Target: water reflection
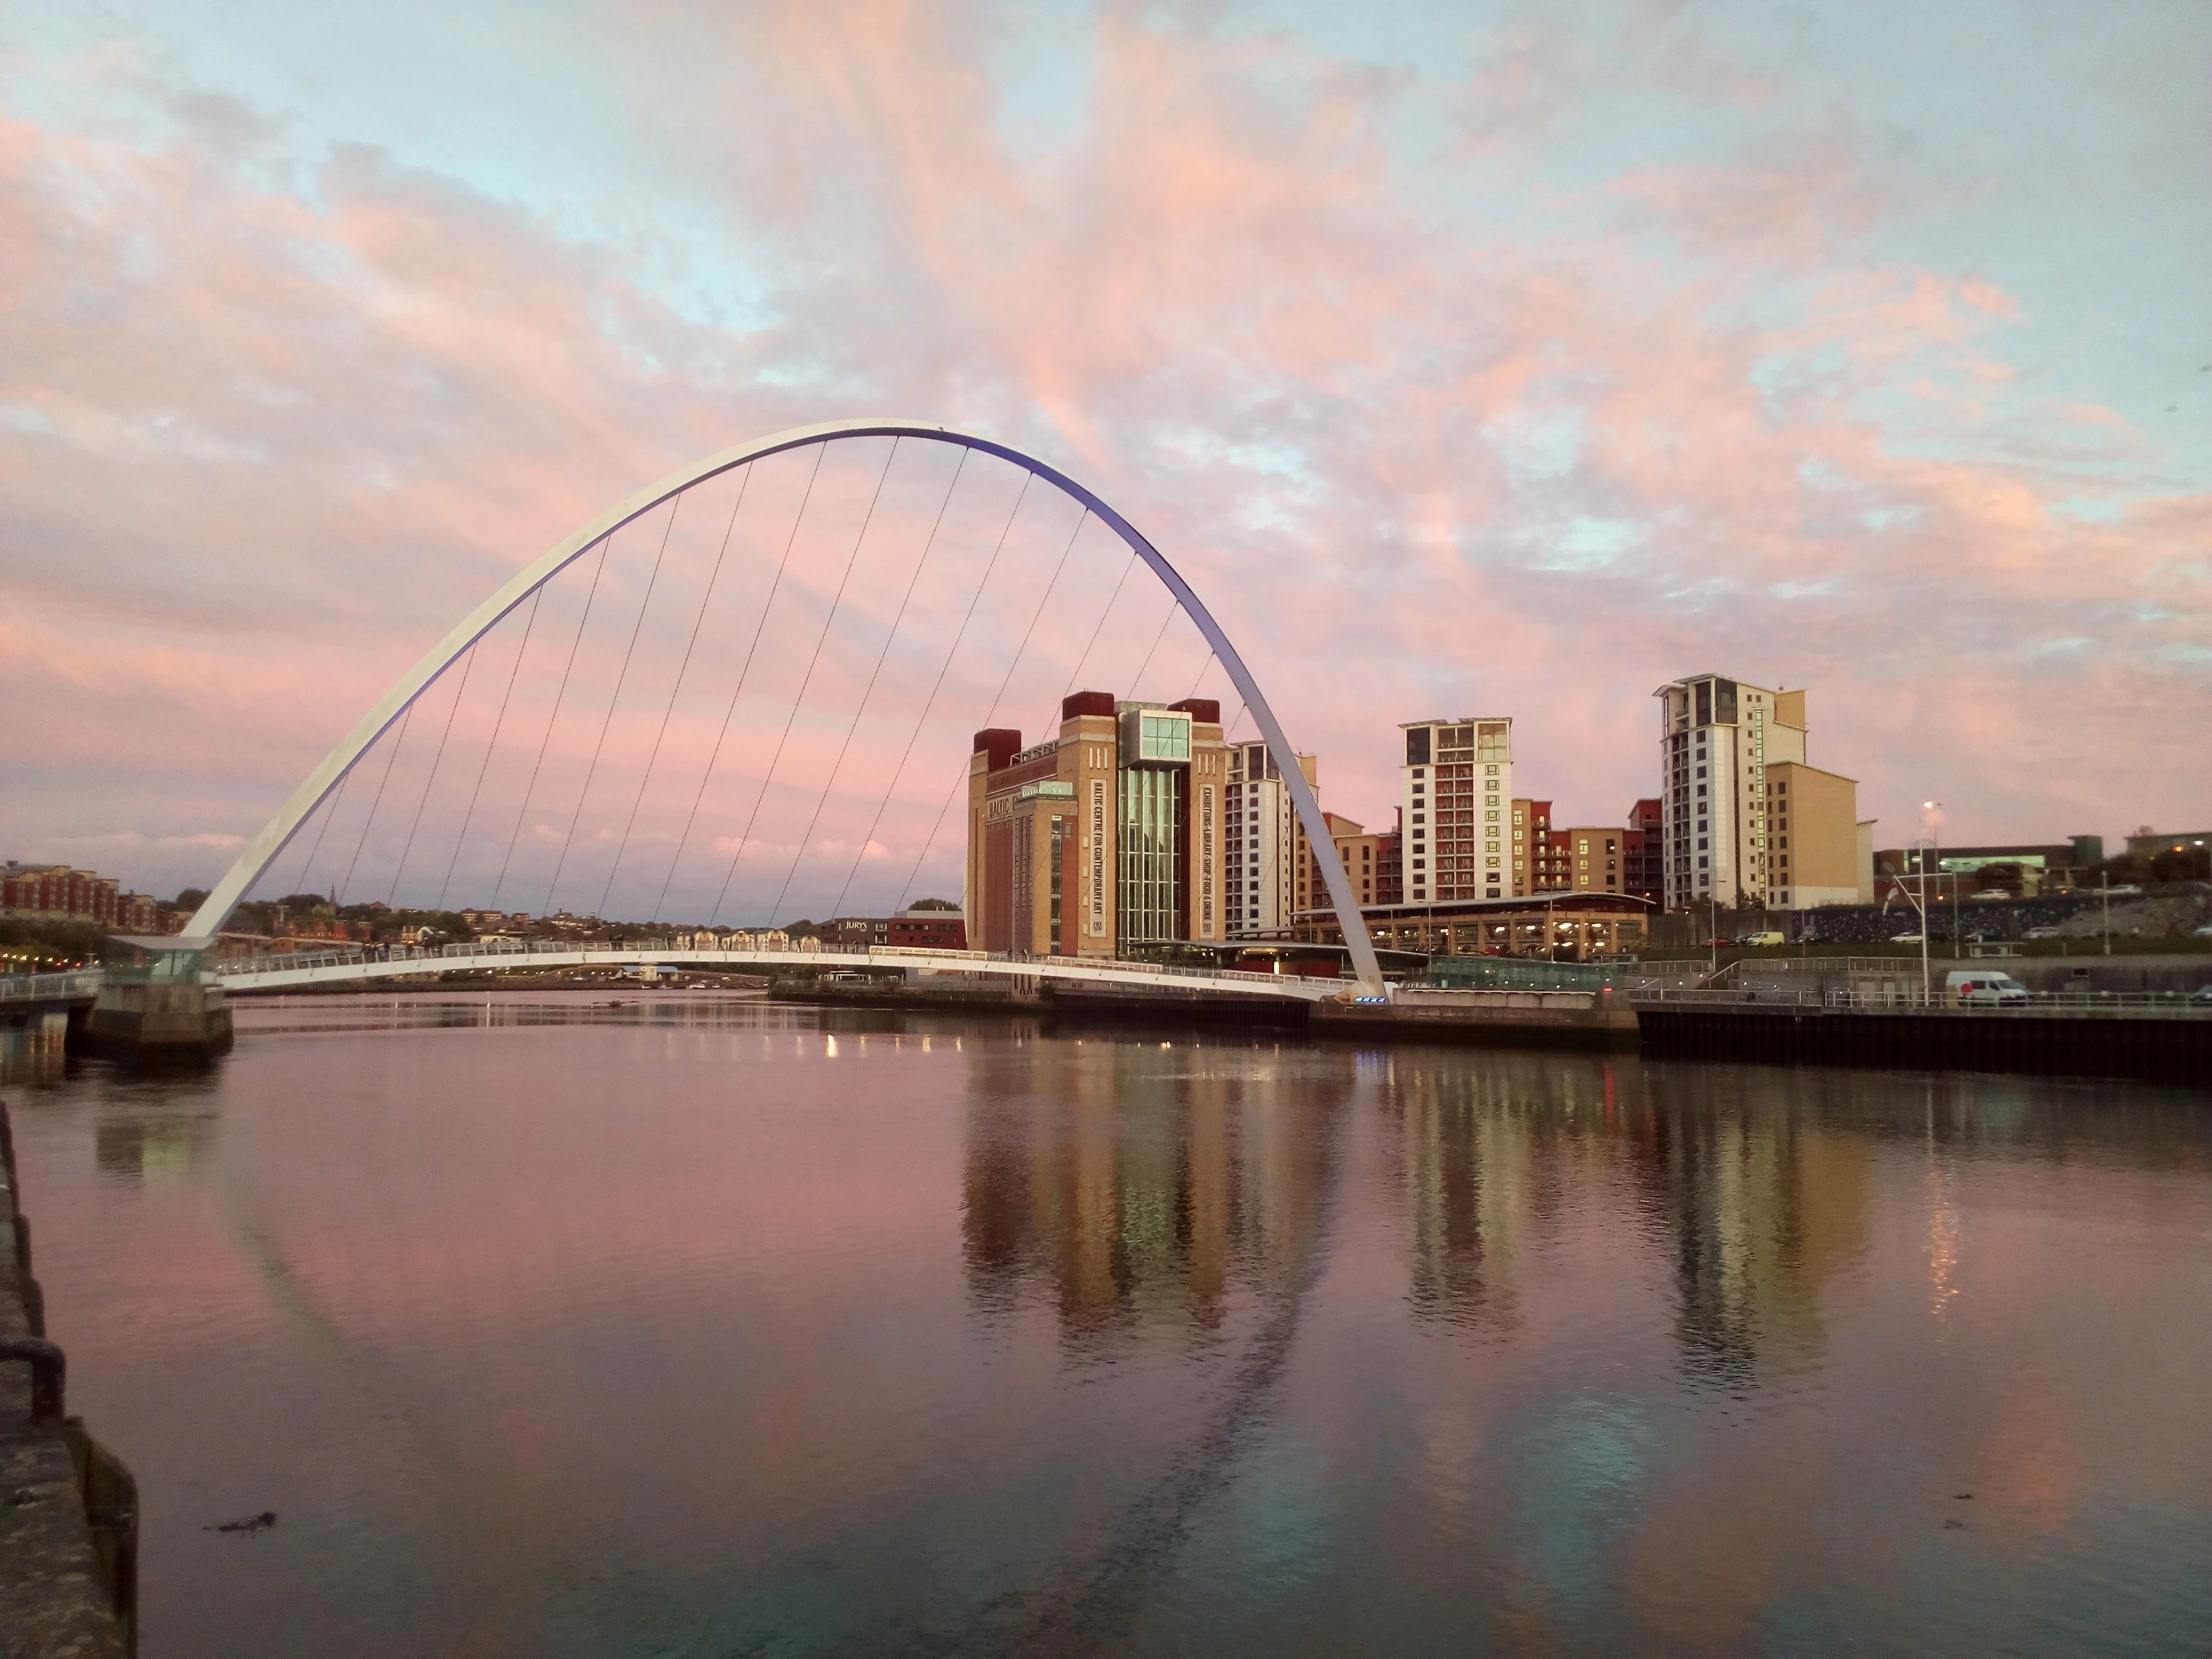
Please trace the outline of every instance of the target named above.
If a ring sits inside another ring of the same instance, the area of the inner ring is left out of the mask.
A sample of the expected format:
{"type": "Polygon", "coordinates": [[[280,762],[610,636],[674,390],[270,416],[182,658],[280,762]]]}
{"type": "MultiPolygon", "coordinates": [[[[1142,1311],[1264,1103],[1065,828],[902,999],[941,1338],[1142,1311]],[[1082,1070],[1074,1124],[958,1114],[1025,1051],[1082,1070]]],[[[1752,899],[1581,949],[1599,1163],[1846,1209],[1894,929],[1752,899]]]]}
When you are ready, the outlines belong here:
{"type": "Polygon", "coordinates": [[[209,1144],[216,1120],[212,1113],[161,1112],[146,1115],[131,1115],[100,1122],[94,1133],[94,1155],[98,1168],[106,1174],[155,1183],[175,1182],[186,1177],[198,1154],[209,1144]]]}
{"type": "Polygon", "coordinates": [[[1277,1286],[1315,1250],[1336,1140],[1332,1122],[1350,1096],[1352,1066],[1347,1055],[1304,1054],[1280,1064],[1231,1044],[1095,1036],[1030,1043],[972,1073],[963,1191],[963,1235],[972,1296],[985,1310],[1010,1312],[1033,1290],[1049,1295],[1071,1346],[1109,1352],[1113,1338],[1147,1321],[1182,1322],[1203,1330],[1218,1324],[1224,1295],[1240,1273],[1277,1286]]]}
{"type": "Polygon", "coordinates": [[[542,994],[242,1003],[237,1051],[200,1077],[160,1079],[77,1061],[30,1080],[15,1120],[76,1397],[147,1482],[149,1656],[264,1651],[270,1628],[321,1656],[411,1652],[648,1653],[2180,1651],[2212,1619],[2200,1558],[2212,1507],[2198,1378],[2212,1371],[2212,1292],[2201,1271],[2212,1119],[2201,1097],[2157,1088],[1120,1033],[693,997],[542,994]],[[284,1520],[249,1553],[207,1525],[267,1508],[284,1520]]]}

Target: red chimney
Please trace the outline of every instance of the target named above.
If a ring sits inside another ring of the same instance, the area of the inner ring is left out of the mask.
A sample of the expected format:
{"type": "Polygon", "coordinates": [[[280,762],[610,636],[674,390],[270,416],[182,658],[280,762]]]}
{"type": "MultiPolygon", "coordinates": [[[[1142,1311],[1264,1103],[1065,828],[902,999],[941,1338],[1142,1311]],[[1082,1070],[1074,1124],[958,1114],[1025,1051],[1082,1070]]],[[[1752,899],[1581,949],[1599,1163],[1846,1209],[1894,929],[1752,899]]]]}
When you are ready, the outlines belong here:
{"type": "Polygon", "coordinates": [[[1220,702],[1216,699],[1190,698],[1168,705],[1172,711],[1188,713],[1194,723],[1217,725],[1220,724],[1220,702]]]}
{"type": "Polygon", "coordinates": [[[1111,693],[1097,691],[1084,691],[1073,694],[1064,698],[1062,704],[1062,720],[1066,720],[1084,715],[1113,717],[1116,712],[1115,697],[1111,693]]]}
{"type": "Polygon", "coordinates": [[[1018,729],[993,728],[977,732],[975,735],[973,752],[988,754],[988,769],[994,771],[1005,768],[1022,746],[1022,734],[1018,729]]]}

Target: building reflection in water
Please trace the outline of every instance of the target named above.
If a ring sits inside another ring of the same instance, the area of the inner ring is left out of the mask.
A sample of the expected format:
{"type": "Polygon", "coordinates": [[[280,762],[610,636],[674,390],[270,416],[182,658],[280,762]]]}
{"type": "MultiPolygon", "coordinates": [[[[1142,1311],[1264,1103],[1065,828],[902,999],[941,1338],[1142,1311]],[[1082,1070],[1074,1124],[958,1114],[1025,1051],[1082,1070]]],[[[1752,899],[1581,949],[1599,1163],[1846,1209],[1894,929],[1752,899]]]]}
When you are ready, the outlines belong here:
{"type": "Polygon", "coordinates": [[[1390,1061],[1387,1098],[1396,1121],[1411,1302],[1419,1316],[1474,1328],[1510,1328],[1525,1315],[1523,1277],[1530,1255],[1580,1206],[1607,1206],[1596,1224],[1620,1230],[1624,1270],[1633,1255],[1656,1246],[1671,1267],[1678,1297],[1675,1328],[1684,1362],[1692,1373],[1732,1386],[1752,1381],[1759,1361],[1815,1357],[1821,1341],[1820,1301],[1824,1285],[1865,1249],[1878,1148],[1853,1113],[1851,1079],[1777,1071],[1670,1068],[1626,1059],[1403,1050],[1390,1061]],[[1611,1198],[1609,1174],[1626,1177],[1630,1190],[1611,1198]]]}
{"type": "Polygon", "coordinates": [[[981,1309],[1005,1315],[1039,1291],[1052,1297],[1066,1341],[1086,1352],[1113,1351],[1115,1335],[1160,1320],[1183,1322],[1201,1333],[1218,1327],[1230,1291],[1241,1282],[1265,1293],[1293,1285],[1318,1246],[1341,1110],[1352,1088],[1355,1062],[1350,1053],[1299,1048],[1277,1054],[1234,1044],[1103,1036],[1025,1045],[973,1073],[963,1189],[963,1237],[970,1291],[981,1309]]]}
{"type": "Polygon", "coordinates": [[[117,1118],[100,1122],[94,1130],[94,1152],[96,1165],[103,1173],[160,1186],[182,1179],[213,1135],[216,1120],[213,1113],[165,1113],[117,1118]]]}
{"type": "Polygon", "coordinates": [[[1677,1328],[1686,1364],[1692,1372],[1734,1387],[1754,1382],[1762,1361],[1787,1366],[1818,1359],[1824,1341],[1820,1303],[1826,1285],[1865,1252],[1879,1152],[1877,1140],[1852,1121],[1850,1079],[1803,1072],[1756,1069],[1696,1074],[1646,1068],[1646,1100],[1626,1121],[1638,1132],[1638,1176],[1652,1209],[1663,1218],[1680,1292],[1677,1328]]]}
{"type": "Polygon", "coordinates": [[[1531,1231],[1540,1229],[1557,1204],[1544,1144],[1571,1115],[1578,1085],[1587,1084],[1586,1067],[1559,1069],[1525,1054],[1463,1056],[1440,1050],[1393,1059],[1386,1096],[1397,1120],[1412,1302],[1418,1316],[1457,1323],[1509,1328],[1517,1319],[1516,1264],[1531,1231]]]}

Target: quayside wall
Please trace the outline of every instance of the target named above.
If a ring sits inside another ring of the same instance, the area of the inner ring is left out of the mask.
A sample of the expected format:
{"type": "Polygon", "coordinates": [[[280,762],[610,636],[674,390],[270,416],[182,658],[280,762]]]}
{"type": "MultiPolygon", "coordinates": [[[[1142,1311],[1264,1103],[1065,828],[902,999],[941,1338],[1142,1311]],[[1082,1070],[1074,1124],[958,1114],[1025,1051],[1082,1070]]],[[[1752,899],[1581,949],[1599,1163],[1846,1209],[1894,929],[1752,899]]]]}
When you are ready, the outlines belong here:
{"type": "Polygon", "coordinates": [[[1650,1057],[1960,1069],[2143,1079],[2212,1086],[2212,1018],[2146,1018],[2001,1012],[1832,1010],[1740,1006],[1639,1009],[1641,1048],[1650,1057]]]}
{"type": "Polygon", "coordinates": [[[0,1651],[12,1659],[106,1659],[136,1653],[137,1501],[135,1482],[125,1467],[88,1434],[81,1419],[65,1415],[65,1356],[46,1338],[43,1293],[32,1271],[31,1231],[21,1209],[11,1125],[5,1103],[0,1102],[0,1221],[7,1224],[9,1248],[0,1255],[0,1651]]]}

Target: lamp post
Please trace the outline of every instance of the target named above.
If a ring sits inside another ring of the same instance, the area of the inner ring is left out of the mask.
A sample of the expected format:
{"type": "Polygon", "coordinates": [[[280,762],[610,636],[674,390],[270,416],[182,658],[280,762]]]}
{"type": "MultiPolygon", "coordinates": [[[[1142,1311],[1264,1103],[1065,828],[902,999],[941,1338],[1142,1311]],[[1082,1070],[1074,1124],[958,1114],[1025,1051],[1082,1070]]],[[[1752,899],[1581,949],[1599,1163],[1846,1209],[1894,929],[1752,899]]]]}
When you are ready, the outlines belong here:
{"type": "Polygon", "coordinates": [[[1933,815],[1940,809],[1941,803],[1931,800],[1923,802],[1923,812],[1929,815],[1929,834],[1927,844],[1922,850],[1920,876],[1921,951],[1922,958],[1923,1004],[1931,997],[1929,963],[1929,921],[1927,902],[1927,882],[1929,862],[1940,856],[1940,835],[1933,815]]]}

